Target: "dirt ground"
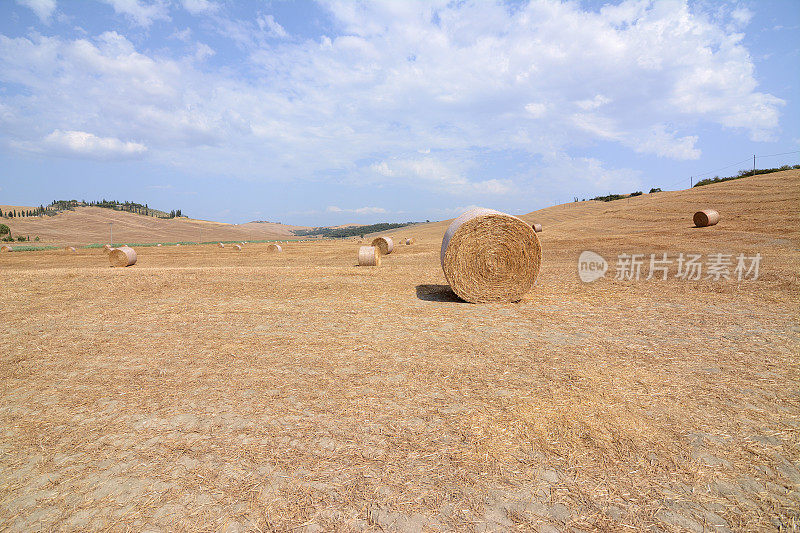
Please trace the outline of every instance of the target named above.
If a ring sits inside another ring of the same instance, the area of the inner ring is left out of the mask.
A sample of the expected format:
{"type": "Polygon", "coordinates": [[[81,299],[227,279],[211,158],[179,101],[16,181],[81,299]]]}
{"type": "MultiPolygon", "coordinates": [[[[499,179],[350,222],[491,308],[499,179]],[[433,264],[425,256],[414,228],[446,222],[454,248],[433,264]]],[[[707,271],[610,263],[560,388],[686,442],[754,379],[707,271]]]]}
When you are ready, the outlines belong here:
{"type": "Polygon", "coordinates": [[[2,253],[0,259],[3,329],[0,336],[0,528],[12,530],[255,531],[795,531],[800,526],[800,172],[794,171],[607,203],[583,202],[554,207],[523,217],[542,224],[543,269],[534,289],[518,304],[473,305],[459,301],[448,288],[437,257],[446,222],[394,231],[395,238],[416,237],[414,246],[397,245],[379,268],[356,267],[358,242],[285,243],[283,254],[267,254],[266,244],[246,244],[241,251],[205,246],[139,248],[136,266],[112,269],[100,250],[2,253]],[[645,279],[651,253],[677,258],[680,253],[761,255],[758,279],[681,280],[673,263],[666,279],[645,279]],[[597,252],[610,263],[607,276],[589,284],[578,279],[577,258],[584,249],[597,252]],[[646,256],[640,280],[615,280],[619,253],[646,256]],[[692,229],[691,213],[706,206],[718,209],[723,220],[712,228],[692,229]]]}

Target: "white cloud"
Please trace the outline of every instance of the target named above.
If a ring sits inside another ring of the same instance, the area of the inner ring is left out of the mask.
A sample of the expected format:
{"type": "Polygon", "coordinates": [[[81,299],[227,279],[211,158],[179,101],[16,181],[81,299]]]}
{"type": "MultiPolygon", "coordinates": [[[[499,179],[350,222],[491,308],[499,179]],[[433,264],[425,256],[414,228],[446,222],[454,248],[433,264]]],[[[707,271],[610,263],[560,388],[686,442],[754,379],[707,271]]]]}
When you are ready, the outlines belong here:
{"type": "Polygon", "coordinates": [[[156,20],[170,20],[167,6],[158,0],[154,2],[150,3],[140,0],[99,0],[113,7],[114,11],[118,14],[124,15],[137,25],[144,27],[148,27],[156,20]]]}
{"type": "Polygon", "coordinates": [[[16,0],[18,4],[30,8],[43,23],[49,23],[52,15],[56,8],[56,0],[16,0]]]}
{"type": "MultiPolygon", "coordinates": [[[[744,13],[723,15],[719,21],[680,2],[625,1],[596,12],[581,11],[580,3],[532,2],[513,10],[487,2],[363,3],[334,0],[326,5],[336,32],[316,39],[288,38],[287,32],[270,14],[246,21],[229,20],[219,14],[209,18],[240,50],[236,68],[218,69],[203,60],[214,51],[187,31],[176,35],[188,42],[182,56],[155,46],[136,45],[119,32],[108,32],[81,39],[41,36],[10,38],[0,35],[0,81],[25,89],[3,95],[0,136],[6,145],[31,146],[52,132],[100,132],[109,139],[136,139],[154,161],[201,174],[211,173],[268,180],[333,179],[407,184],[411,187],[474,197],[458,199],[458,203],[478,202],[478,195],[520,193],[519,181],[493,165],[495,155],[512,152],[528,164],[541,162],[541,175],[550,180],[580,180],[579,172],[589,172],[595,182],[613,178],[630,185],[638,179],[628,171],[617,171],[600,162],[567,165],[562,155],[598,141],[613,142],[633,152],[677,159],[699,158],[703,125],[719,125],[761,140],[775,134],[784,101],[759,90],[753,63],[740,35],[727,29],[731,19],[745,20],[744,13]]],[[[116,10],[143,27],[170,17],[164,3],[124,0],[108,0],[116,10]]],[[[203,9],[206,3],[196,2],[186,9],[203,9]]]]}
{"type": "Polygon", "coordinates": [[[384,214],[389,212],[386,209],[378,207],[363,207],[352,209],[347,209],[341,208],[337,206],[329,206],[326,208],[326,212],[331,213],[347,213],[363,215],[366,214],[384,214]]]}
{"type": "Polygon", "coordinates": [[[147,148],[143,144],[132,142],[125,142],[113,137],[99,137],[90,133],[79,131],[67,131],[55,130],[44,138],[40,146],[40,150],[53,153],[57,155],[69,156],[92,159],[106,160],[138,158],[146,152],[147,148]]]}
{"type": "Polygon", "coordinates": [[[185,10],[194,15],[206,14],[215,12],[220,8],[217,4],[209,0],[180,0],[185,10]]]}
{"type": "Polygon", "coordinates": [[[288,35],[284,28],[276,21],[272,15],[261,15],[256,19],[258,25],[261,30],[266,30],[272,37],[283,38],[287,37],[288,35]]]}

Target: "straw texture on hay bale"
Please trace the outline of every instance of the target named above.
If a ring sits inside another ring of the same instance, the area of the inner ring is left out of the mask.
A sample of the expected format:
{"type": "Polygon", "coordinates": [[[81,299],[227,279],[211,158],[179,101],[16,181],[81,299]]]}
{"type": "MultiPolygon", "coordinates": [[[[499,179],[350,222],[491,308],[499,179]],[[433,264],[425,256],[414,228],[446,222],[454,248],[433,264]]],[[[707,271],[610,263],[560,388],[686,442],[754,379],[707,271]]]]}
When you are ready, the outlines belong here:
{"type": "Polygon", "coordinates": [[[110,264],[114,267],[127,267],[135,264],[137,260],[136,252],[132,248],[125,246],[112,250],[109,255],[110,264]]]}
{"type": "Polygon", "coordinates": [[[516,217],[490,209],[476,208],[466,212],[452,222],[443,238],[440,255],[441,264],[445,275],[453,291],[463,300],[474,303],[493,302],[512,302],[520,300],[534,285],[541,264],[541,248],[539,240],[531,225],[516,217]]]}
{"type": "Polygon", "coordinates": [[[415,243],[415,239],[413,238],[407,238],[405,242],[406,245],[411,245],[415,243]]]}
{"type": "Polygon", "coordinates": [[[542,231],[542,225],[538,223],[533,223],[532,226],[533,228],[536,233],[541,233],[542,231]]]}
{"type": "Polygon", "coordinates": [[[392,253],[393,249],[393,241],[391,237],[376,237],[371,243],[372,246],[377,247],[381,254],[386,255],[392,253]]]}
{"type": "Polygon", "coordinates": [[[359,246],[358,261],[359,266],[380,266],[381,262],[381,254],[375,246],[359,246]]]}
{"type": "Polygon", "coordinates": [[[710,209],[706,209],[696,212],[693,217],[693,220],[696,227],[703,227],[712,226],[718,223],[720,219],[720,215],[716,210],[710,209]]]}
{"type": "Polygon", "coordinates": [[[280,245],[276,244],[271,244],[267,246],[267,251],[273,253],[277,253],[282,252],[282,248],[280,245]]]}
{"type": "Polygon", "coordinates": [[[0,252],[9,252],[13,251],[13,248],[11,246],[7,245],[2,245],[0,248],[0,252]]]}

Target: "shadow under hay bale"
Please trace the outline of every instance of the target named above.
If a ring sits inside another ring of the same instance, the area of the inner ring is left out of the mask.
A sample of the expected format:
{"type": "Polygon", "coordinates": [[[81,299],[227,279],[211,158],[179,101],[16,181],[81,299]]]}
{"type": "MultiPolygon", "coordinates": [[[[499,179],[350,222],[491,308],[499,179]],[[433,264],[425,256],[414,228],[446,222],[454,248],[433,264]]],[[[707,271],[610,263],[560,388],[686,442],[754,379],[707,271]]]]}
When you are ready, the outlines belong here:
{"type": "Polygon", "coordinates": [[[696,227],[706,227],[715,225],[719,222],[720,218],[719,213],[715,210],[711,209],[707,209],[696,212],[693,216],[693,221],[696,227]]]}
{"type": "Polygon", "coordinates": [[[422,284],[416,286],[416,295],[418,299],[426,301],[463,303],[467,303],[456,295],[449,285],[435,284],[422,284]]]}

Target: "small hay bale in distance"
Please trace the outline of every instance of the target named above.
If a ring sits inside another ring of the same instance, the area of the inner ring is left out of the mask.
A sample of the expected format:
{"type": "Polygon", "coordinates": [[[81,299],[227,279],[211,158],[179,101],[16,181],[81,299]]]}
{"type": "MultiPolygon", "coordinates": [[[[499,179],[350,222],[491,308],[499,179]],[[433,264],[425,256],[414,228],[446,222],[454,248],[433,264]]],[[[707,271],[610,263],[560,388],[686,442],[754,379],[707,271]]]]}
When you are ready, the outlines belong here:
{"type": "Polygon", "coordinates": [[[9,245],[3,245],[1,246],[0,247],[0,252],[12,252],[13,250],[13,248],[9,245]]]}
{"type": "Polygon", "coordinates": [[[274,244],[269,244],[267,247],[267,252],[272,253],[278,253],[282,252],[282,248],[280,245],[276,244],[272,243],[274,244]]]}
{"type": "Polygon", "coordinates": [[[475,208],[466,212],[452,222],[445,233],[441,248],[440,259],[445,276],[454,292],[462,299],[470,303],[509,302],[519,301],[534,285],[541,263],[541,248],[539,240],[531,225],[514,216],[484,208],[475,208]]]}
{"type": "Polygon", "coordinates": [[[155,246],[160,247],[163,245],[160,243],[159,243],[155,246]]]}
{"type": "Polygon", "coordinates": [[[693,216],[693,221],[696,227],[704,227],[716,225],[719,221],[720,217],[719,213],[715,210],[711,209],[706,209],[696,212],[693,216]]]}
{"type": "Polygon", "coordinates": [[[381,262],[381,252],[374,246],[359,246],[358,261],[359,266],[380,266],[381,262]]]}
{"type": "Polygon", "coordinates": [[[71,246],[66,246],[63,250],[69,253],[74,253],[76,252],[76,248],[71,246]]]}
{"type": "Polygon", "coordinates": [[[235,245],[233,246],[235,250],[240,251],[242,249],[241,245],[237,244],[233,244],[235,245]]]}
{"type": "Polygon", "coordinates": [[[109,255],[110,263],[112,267],[125,267],[134,265],[138,259],[136,253],[131,247],[123,246],[112,250],[109,255]]]}
{"type": "Polygon", "coordinates": [[[371,243],[372,246],[378,248],[378,249],[382,255],[387,255],[393,252],[393,241],[391,237],[376,237],[371,243]]]}
{"type": "Polygon", "coordinates": [[[405,244],[407,245],[411,245],[415,243],[415,239],[413,238],[408,238],[405,240],[405,244]]]}
{"type": "Polygon", "coordinates": [[[218,245],[219,248],[224,248],[225,246],[225,244],[221,242],[219,242],[218,245]]]}
{"type": "Polygon", "coordinates": [[[542,225],[538,223],[531,224],[531,225],[534,230],[535,233],[541,233],[542,231],[542,225]]]}

